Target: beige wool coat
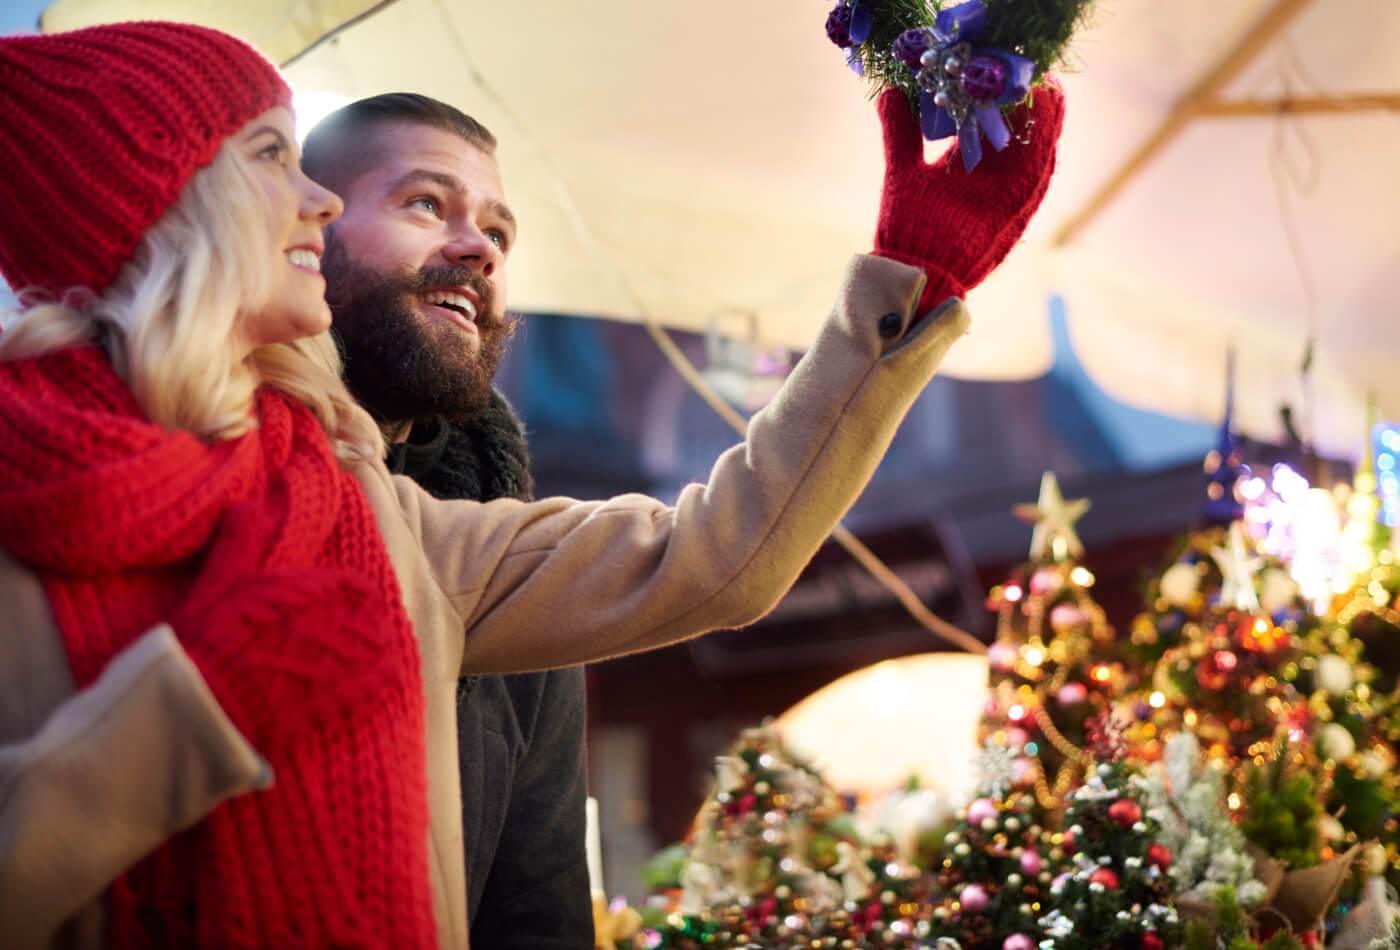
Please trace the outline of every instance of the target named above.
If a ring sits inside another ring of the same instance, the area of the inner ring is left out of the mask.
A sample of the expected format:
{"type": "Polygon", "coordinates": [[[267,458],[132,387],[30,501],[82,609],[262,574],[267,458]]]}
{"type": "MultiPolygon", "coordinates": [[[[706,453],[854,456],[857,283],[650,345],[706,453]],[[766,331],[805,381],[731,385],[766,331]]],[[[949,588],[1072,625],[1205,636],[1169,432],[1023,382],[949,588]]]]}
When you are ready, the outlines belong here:
{"type": "MultiPolygon", "coordinates": [[[[970,320],[956,299],[910,327],[924,279],[920,270],[878,257],[856,256],[847,268],[837,302],[814,343],[773,401],[752,418],[744,441],[721,456],[706,482],[685,487],[673,507],[637,494],[592,503],[560,498],[524,503],[506,498],[486,503],[438,500],[376,462],[354,470],[377,517],[418,642],[424,673],[430,826],[429,870],[440,946],[454,949],[468,946],[455,708],[457,679],[463,674],[523,671],[573,664],[644,650],[755,621],[774,606],[868,482],[911,404],[970,320]]],[[[100,893],[124,868],[232,795],[253,792],[269,779],[265,765],[220,709],[170,629],[158,626],[112,662],[95,684],[76,694],[61,643],[36,580],[12,560],[0,558],[0,930],[10,947],[94,946],[100,942],[100,893]]]]}

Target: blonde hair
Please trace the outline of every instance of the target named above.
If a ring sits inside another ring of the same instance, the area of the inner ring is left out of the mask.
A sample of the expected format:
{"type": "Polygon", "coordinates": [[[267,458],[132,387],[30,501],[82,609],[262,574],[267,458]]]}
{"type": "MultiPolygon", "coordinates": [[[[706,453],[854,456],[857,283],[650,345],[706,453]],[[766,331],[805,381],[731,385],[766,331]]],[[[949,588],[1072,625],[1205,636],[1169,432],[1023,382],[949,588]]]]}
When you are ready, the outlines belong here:
{"type": "Polygon", "coordinates": [[[357,405],[340,378],[341,360],[328,332],[292,342],[263,345],[240,360],[232,339],[245,315],[259,312],[274,294],[271,259],[266,246],[268,206],[237,150],[226,143],[208,166],[195,174],[160,220],[150,227],[109,288],[101,296],[75,289],[58,301],[23,291],[19,296],[22,309],[0,336],[0,361],[32,356],[88,340],[102,347],[150,420],[167,428],[187,430],[210,442],[239,436],[257,424],[252,412],[257,387],[267,385],[299,400],[313,413],[331,439],[337,458],[346,463],[383,457],[383,437],[367,412],[357,405]]]}

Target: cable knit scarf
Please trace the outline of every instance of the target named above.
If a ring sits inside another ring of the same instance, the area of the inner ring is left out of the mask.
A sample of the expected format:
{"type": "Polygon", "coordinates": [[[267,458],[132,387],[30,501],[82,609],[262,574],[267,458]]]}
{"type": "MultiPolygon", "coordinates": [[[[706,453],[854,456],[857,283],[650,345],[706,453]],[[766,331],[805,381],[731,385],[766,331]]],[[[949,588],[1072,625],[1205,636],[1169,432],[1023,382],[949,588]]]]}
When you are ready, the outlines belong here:
{"type": "Polygon", "coordinates": [[[86,346],[0,365],[0,544],[41,573],[78,687],[88,686],[113,656],[157,621],[168,619],[222,704],[275,770],[273,787],[234,798],[129,870],[108,892],[108,943],[117,946],[429,948],[435,946],[428,868],[424,712],[419,657],[391,566],[366,499],[351,477],[337,464],[319,424],[298,402],[266,390],[258,396],[259,428],[215,445],[150,424],[100,351],[86,346]]]}

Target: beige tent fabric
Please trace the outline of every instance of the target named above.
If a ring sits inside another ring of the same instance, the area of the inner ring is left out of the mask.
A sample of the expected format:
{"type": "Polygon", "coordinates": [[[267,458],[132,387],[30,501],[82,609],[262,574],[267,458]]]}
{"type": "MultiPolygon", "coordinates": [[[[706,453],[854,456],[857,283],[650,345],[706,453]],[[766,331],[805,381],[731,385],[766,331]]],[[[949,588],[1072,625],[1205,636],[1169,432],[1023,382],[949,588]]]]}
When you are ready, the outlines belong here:
{"type": "Polygon", "coordinates": [[[285,64],[309,49],[327,35],[378,7],[388,5],[377,0],[223,0],[57,0],[44,9],[41,21],[42,32],[58,32],[101,23],[128,20],[159,19],[195,22],[239,35],[251,42],[277,63],[285,64]]]}
{"type": "MultiPolygon", "coordinates": [[[[523,310],[636,320],[648,316],[667,326],[701,331],[715,313],[754,313],[764,342],[808,346],[832,275],[872,238],[882,167],[879,127],[863,81],[852,74],[821,30],[828,0],[618,0],[602,5],[563,0],[395,0],[297,60],[287,73],[298,92],[357,97],[401,88],[437,96],[466,109],[498,133],[509,198],[523,226],[512,262],[512,304],[523,310]]],[[[1068,101],[1058,174],[1023,243],[968,302],[985,320],[949,360],[948,372],[965,378],[1024,379],[1045,373],[1053,361],[1046,302],[1056,293],[1064,299],[1072,344],[1089,375],[1112,397],[1141,408],[1214,423],[1223,411],[1225,351],[1237,349],[1236,423],[1248,436],[1280,441],[1284,403],[1320,450],[1355,458],[1362,444],[1367,390],[1375,391],[1384,415],[1400,419],[1400,175],[1400,119],[1388,111],[1195,119],[1065,248],[1051,238],[1171,113],[1175,104],[1277,6],[1278,0],[1099,0],[1062,73],[1068,101]],[[1300,373],[1310,338],[1315,344],[1308,378],[1300,373]]],[[[1400,4],[1360,0],[1313,0],[1221,92],[1231,101],[1400,92],[1400,4]]],[[[56,0],[44,27],[138,15],[176,15],[234,28],[282,59],[314,34],[376,6],[365,0],[56,0]]]]}

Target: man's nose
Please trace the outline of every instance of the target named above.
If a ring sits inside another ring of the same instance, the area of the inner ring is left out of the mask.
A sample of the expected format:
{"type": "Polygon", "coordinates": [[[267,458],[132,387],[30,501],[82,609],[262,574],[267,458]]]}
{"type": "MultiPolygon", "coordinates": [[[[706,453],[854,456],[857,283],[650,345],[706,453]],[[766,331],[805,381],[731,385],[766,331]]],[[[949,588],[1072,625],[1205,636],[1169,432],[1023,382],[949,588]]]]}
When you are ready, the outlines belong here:
{"type": "Polygon", "coordinates": [[[500,262],[500,250],[493,240],[474,225],[466,224],[454,230],[448,242],[443,249],[443,253],[453,265],[465,266],[479,272],[484,276],[490,277],[500,262]]]}

